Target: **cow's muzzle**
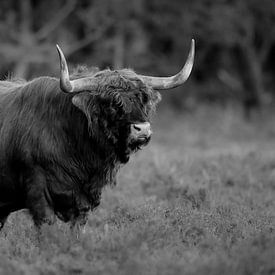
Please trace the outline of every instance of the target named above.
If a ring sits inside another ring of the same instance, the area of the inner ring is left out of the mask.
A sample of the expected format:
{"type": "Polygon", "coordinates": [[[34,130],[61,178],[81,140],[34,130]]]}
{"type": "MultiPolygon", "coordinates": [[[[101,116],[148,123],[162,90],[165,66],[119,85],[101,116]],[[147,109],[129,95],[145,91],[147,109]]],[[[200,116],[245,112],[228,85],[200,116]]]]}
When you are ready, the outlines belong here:
{"type": "Polygon", "coordinates": [[[152,133],[151,127],[149,122],[145,122],[143,123],[139,123],[131,124],[130,142],[133,147],[138,147],[146,145],[150,140],[152,133]]]}
{"type": "Polygon", "coordinates": [[[149,122],[143,122],[145,123],[141,123],[131,124],[131,137],[136,140],[145,140],[150,138],[152,134],[151,127],[149,122]]]}

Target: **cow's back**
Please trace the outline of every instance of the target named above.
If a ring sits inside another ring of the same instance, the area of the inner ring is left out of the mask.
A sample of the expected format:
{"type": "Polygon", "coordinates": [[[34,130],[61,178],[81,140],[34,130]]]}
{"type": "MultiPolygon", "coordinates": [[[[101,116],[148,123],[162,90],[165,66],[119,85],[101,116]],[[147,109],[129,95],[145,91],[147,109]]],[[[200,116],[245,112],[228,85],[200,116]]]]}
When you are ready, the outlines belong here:
{"type": "Polygon", "coordinates": [[[0,95],[3,94],[7,93],[14,90],[15,89],[25,84],[27,82],[24,80],[7,80],[3,81],[0,81],[0,95]]]}

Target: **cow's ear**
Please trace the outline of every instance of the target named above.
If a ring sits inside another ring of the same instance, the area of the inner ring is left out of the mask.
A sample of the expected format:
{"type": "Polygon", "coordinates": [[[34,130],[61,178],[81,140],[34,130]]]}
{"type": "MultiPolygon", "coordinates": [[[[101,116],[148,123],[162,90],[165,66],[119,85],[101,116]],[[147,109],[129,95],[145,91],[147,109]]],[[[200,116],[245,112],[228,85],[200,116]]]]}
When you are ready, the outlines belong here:
{"type": "Polygon", "coordinates": [[[91,98],[91,96],[90,92],[84,92],[77,94],[73,96],[72,101],[73,104],[78,108],[85,113],[86,113],[88,102],[91,98]]]}

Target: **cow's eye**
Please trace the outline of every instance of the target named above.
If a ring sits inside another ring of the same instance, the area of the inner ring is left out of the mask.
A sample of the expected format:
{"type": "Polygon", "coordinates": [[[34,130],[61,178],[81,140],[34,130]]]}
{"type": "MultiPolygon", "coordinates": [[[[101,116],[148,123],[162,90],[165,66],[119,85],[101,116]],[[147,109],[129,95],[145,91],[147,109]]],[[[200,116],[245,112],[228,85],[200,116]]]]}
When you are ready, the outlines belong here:
{"type": "Polygon", "coordinates": [[[143,100],[143,103],[146,104],[148,103],[149,99],[148,95],[147,94],[143,94],[142,96],[143,100]]]}

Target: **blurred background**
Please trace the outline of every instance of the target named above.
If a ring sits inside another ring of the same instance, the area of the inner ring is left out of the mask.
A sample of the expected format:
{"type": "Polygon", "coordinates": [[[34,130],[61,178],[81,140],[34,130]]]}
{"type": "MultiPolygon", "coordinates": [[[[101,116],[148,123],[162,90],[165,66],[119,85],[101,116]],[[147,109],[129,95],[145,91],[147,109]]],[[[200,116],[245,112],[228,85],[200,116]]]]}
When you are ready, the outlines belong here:
{"type": "Polygon", "coordinates": [[[267,106],[272,106],[275,97],[274,82],[275,65],[272,61],[275,57],[275,0],[269,0],[166,0],[66,0],[60,1],[26,0],[22,1],[10,0],[1,0],[0,23],[0,55],[1,59],[0,74],[2,79],[13,76],[29,79],[42,75],[58,76],[59,67],[55,44],[60,44],[71,67],[81,64],[85,64],[103,69],[107,67],[114,68],[130,67],[143,74],[165,76],[177,73],[185,62],[192,38],[196,39],[196,52],[194,69],[187,84],[170,93],[165,93],[162,105],[172,106],[178,110],[194,110],[200,103],[240,106],[245,116],[249,117],[253,112],[267,106]]]}
{"type": "Polygon", "coordinates": [[[0,0],[0,78],[19,77],[29,79],[43,75],[59,77],[59,62],[55,44],[59,44],[66,56],[71,72],[78,64],[97,65],[100,69],[130,67],[138,73],[159,76],[168,76],[178,72],[186,60],[192,37],[196,42],[195,64],[191,76],[182,87],[164,92],[154,123],[154,135],[149,145],[133,156],[119,174],[117,187],[104,189],[101,205],[89,217],[86,233],[79,234],[79,238],[73,237],[68,225],[61,224],[44,228],[41,237],[37,238],[31,220],[19,212],[11,215],[0,235],[0,274],[154,274],[158,275],[199,274],[275,274],[275,234],[275,87],[275,0],[28,0],[0,0]]]}

